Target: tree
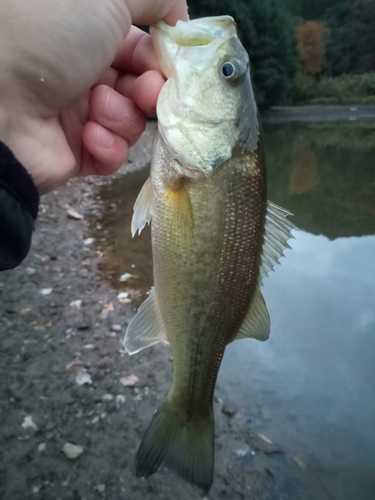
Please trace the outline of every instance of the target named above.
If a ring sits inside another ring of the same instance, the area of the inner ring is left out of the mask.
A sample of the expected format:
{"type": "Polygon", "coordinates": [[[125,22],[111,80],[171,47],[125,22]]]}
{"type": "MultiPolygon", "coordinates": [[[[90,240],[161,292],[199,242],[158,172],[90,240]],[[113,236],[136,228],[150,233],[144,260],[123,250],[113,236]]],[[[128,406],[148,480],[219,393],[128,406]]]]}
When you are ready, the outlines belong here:
{"type": "Polygon", "coordinates": [[[323,23],[315,21],[308,21],[296,27],[297,49],[301,64],[301,75],[306,78],[313,79],[322,72],[325,61],[325,38],[328,33],[326,26],[323,23]]]}
{"type": "Polygon", "coordinates": [[[291,99],[297,65],[293,28],[290,16],[282,0],[190,0],[189,5],[189,11],[192,18],[217,15],[231,15],[236,20],[239,36],[250,57],[253,82],[258,105],[263,106],[282,104],[287,104],[291,99]]]}
{"type": "Polygon", "coordinates": [[[326,72],[333,77],[345,73],[362,73],[375,71],[375,0],[356,0],[337,5],[327,10],[324,16],[324,20],[328,24],[330,31],[326,47],[326,72]]]}

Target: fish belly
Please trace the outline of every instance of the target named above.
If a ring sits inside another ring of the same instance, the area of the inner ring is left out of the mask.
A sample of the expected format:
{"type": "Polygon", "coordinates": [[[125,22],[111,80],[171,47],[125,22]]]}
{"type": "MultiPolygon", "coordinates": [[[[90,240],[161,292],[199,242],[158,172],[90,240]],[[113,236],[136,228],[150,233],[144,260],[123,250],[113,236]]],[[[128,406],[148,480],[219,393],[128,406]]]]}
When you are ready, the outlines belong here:
{"type": "Polygon", "coordinates": [[[217,168],[210,177],[195,182],[181,177],[179,182],[168,183],[168,176],[156,157],[152,170],[152,183],[155,195],[153,208],[152,237],[154,268],[155,292],[172,351],[174,366],[174,381],[169,397],[170,403],[189,418],[203,417],[211,411],[213,391],[225,346],[235,338],[249,308],[250,302],[258,284],[260,258],[263,239],[266,204],[266,190],[263,152],[260,146],[255,154],[238,154],[217,168]]]}

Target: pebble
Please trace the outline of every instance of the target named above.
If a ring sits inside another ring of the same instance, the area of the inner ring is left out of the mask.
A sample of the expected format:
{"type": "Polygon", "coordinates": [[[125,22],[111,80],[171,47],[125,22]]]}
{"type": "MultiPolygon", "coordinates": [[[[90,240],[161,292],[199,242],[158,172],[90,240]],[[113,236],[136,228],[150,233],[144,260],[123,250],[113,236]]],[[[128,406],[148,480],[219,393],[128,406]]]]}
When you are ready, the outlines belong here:
{"type": "Polygon", "coordinates": [[[105,484],[98,484],[96,488],[98,492],[104,494],[106,490],[106,488],[105,484]]]}
{"type": "Polygon", "coordinates": [[[131,376],[125,377],[120,378],[120,382],[123,386],[128,387],[134,387],[139,381],[138,377],[136,375],[132,374],[131,376]]]}
{"type": "Polygon", "coordinates": [[[80,308],[82,304],[82,300],[80,299],[73,301],[70,303],[70,307],[76,308],[80,308]]]}
{"type": "Polygon", "coordinates": [[[40,290],[39,289],[39,293],[43,295],[44,296],[46,296],[52,293],[53,289],[51,288],[45,288],[40,290]]]}
{"type": "Polygon", "coordinates": [[[68,443],[65,443],[62,449],[63,452],[68,459],[73,460],[77,459],[84,451],[84,449],[82,446],[71,444],[73,443],[66,442],[68,443]]]}
{"type": "Polygon", "coordinates": [[[237,408],[235,404],[230,402],[226,403],[225,403],[222,409],[222,413],[230,417],[232,417],[236,414],[237,410],[237,408]]]}
{"type": "Polygon", "coordinates": [[[109,402],[113,400],[114,398],[112,394],[108,393],[102,395],[102,400],[106,402],[109,402]]]}
{"type": "Polygon", "coordinates": [[[235,451],[235,454],[239,457],[243,457],[247,455],[251,451],[249,446],[245,444],[243,444],[245,445],[235,451]]]}
{"type": "Polygon", "coordinates": [[[39,429],[38,428],[36,424],[34,423],[33,418],[32,416],[27,416],[23,418],[25,419],[24,420],[21,426],[21,427],[25,429],[30,428],[34,429],[35,431],[39,429]]]}
{"type": "Polygon", "coordinates": [[[115,324],[111,326],[111,330],[114,332],[121,332],[122,330],[122,326],[118,324],[115,324]]]}
{"type": "Polygon", "coordinates": [[[125,282],[129,279],[133,277],[133,275],[129,273],[125,273],[119,277],[119,281],[121,282],[125,282]]]}
{"type": "Polygon", "coordinates": [[[75,379],[77,384],[81,386],[82,385],[86,384],[91,385],[92,383],[92,379],[90,374],[83,368],[77,372],[76,377],[75,379]]]}
{"type": "Polygon", "coordinates": [[[73,209],[71,207],[67,212],[68,217],[75,220],[81,220],[83,219],[83,215],[82,215],[73,209]]]}
{"type": "Polygon", "coordinates": [[[117,396],[116,394],[116,403],[119,407],[120,404],[124,404],[126,400],[126,397],[123,395],[122,394],[118,394],[117,396]]]}
{"type": "Polygon", "coordinates": [[[45,452],[46,448],[46,443],[40,443],[38,446],[38,451],[41,453],[45,452]]]}

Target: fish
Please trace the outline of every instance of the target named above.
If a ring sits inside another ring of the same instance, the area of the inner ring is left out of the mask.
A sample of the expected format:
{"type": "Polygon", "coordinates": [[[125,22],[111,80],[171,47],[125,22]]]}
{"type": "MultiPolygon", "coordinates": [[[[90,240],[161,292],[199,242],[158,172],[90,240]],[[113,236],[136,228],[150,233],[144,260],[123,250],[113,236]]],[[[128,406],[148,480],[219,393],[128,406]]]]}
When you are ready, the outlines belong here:
{"type": "Polygon", "coordinates": [[[150,176],[143,186],[135,203],[132,224],[133,236],[151,222],[154,286],[128,326],[124,340],[125,350],[132,355],[164,339],[170,343],[173,362],[173,384],[165,400],[153,417],[136,454],[136,476],[147,477],[166,466],[206,493],[212,486],[214,471],[214,423],[213,398],[217,376],[226,346],[236,339],[253,338],[263,341],[269,337],[270,319],[260,288],[262,281],[279,260],[288,244],[294,226],[287,218],[290,213],[267,200],[266,162],[263,136],[251,81],[249,57],[237,35],[236,23],[231,16],[218,16],[178,22],[174,28],[161,21],[150,28],[155,51],[166,79],[157,102],[158,123],[153,140],[150,176]]]}

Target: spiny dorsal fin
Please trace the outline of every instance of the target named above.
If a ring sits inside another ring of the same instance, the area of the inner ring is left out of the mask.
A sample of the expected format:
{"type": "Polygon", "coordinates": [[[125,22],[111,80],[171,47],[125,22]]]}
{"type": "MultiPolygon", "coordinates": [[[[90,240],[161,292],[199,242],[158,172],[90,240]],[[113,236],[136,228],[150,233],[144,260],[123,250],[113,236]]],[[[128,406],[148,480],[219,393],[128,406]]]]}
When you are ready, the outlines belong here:
{"type": "Polygon", "coordinates": [[[235,339],[254,338],[261,341],[265,341],[269,338],[270,328],[270,319],[264,299],[259,289],[257,289],[253,297],[247,314],[235,339]]]}
{"type": "Polygon", "coordinates": [[[138,229],[138,234],[140,234],[146,224],[150,223],[152,215],[152,208],[153,192],[151,182],[149,177],[145,182],[136,200],[133,211],[134,211],[131,226],[132,237],[134,237],[138,229]]]}
{"type": "Polygon", "coordinates": [[[286,217],[293,214],[271,202],[268,202],[267,208],[265,230],[260,269],[260,285],[262,284],[263,278],[269,274],[269,273],[279,261],[279,259],[283,256],[283,252],[286,248],[290,248],[287,242],[289,239],[293,238],[291,231],[297,227],[286,218],[286,217]]]}
{"type": "Polygon", "coordinates": [[[131,355],[136,353],[143,349],[159,342],[163,340],[167,340],[167,336],[156,298],[154,288],[152,288],[148,293],[149,296],[140,307],[127,328],[124,340],[124,346],[126,351],[131,355]]]}

